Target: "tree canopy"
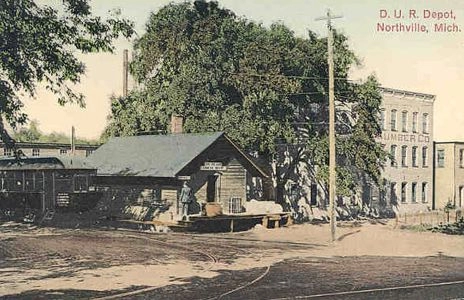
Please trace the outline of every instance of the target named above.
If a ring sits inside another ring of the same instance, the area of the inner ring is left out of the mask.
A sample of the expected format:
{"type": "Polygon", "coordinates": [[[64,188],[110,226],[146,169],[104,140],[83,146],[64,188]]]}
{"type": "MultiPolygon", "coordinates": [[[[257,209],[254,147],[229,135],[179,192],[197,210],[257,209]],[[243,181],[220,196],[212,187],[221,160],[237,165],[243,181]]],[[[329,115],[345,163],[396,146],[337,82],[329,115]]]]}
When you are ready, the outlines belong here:
{"type": "MultiPolygon", "coordinates": [[[[35,120],[31,120],[28,127],[23,127],[16,131],[12,136],[16,142],[30,142],[53,143],[70,143],[70,136],[64,133],[58,132],[54,132],[47,134],[43,133],[39,128],[39,123],[35,120]]],[[[91,140],[80,138],[75,138],[75,143],[80,144],[91,144],[96,145],[100,142],[96,140],[91,140]]]]}
{"type": "MultiPolygon", "coordinates": [[[[150,16],[145,33],[134,43],[134,58],[131,64],[131,72],[139,86],[126,97],[113,97],[109,123],[105,132],[105,136],[134,135],[141,132],[167,131],[171,114],[183,115],[185,121],[184,132],[224,131],[248,151],[258,153],[270,163],[281,160],[283,152],[291,153],[292,163],[278,174],[274,174],[278,186],[284,184],[299,162],[305,162],[314,171],[314,178],[324,185],[328,158],[327,120],[328,110],[328,77],[326,40],[309,31],[307,37],[298,37],[282,23],[275,23],[269,27],[238,17],[232,11],[219,7],[216,2],[196,1],[192,3],[169,4],[150,16]]],[[[337,131],[340,136],[337,144],[339,165],[337,183],[339,193],[348,193],[355,185],[355,169],[364,172],[375,182],[380,183],[380,169],[385,159],[385,153],[375,139],[380,133],[378,116],[381,97],[378,89],[379,85],[374,77],[369,77],[364,84],[354,84],[348,80],[348,72],[352,66],[358,64],[358,59],[348,46],[347,39],[343,34],[335,33],[335,89],[338,108],[337,131]]]]}
{"type": "Polygon", "coordinates": [[[0,4],[0,131],[2,140],[10,146],[14,147],[14,141],[8,134],[3,125],[4,120],[14,127],[27,121],[27,115],[22,111],[23,103],[22,98],[26,96],[34,97],[38,84],[43,84],[47,89],[56,95],[59,104],[74,103],[85,106],[84,96],[74,91],[71,85],[79,82],[81,76],[85,71],[85,65],[76,57],[76,53],[109,52],[114,50],[112,43],[117,37],[122,36],[128,38],[134,33],[133,24],[129,21],[121,18],[117,12],[110,18],[106,20],[92,15],[89,0],[63,0],[60,7],[54,8],[45,5],[39,6],[32,0],[2,0],[0,4]]]}

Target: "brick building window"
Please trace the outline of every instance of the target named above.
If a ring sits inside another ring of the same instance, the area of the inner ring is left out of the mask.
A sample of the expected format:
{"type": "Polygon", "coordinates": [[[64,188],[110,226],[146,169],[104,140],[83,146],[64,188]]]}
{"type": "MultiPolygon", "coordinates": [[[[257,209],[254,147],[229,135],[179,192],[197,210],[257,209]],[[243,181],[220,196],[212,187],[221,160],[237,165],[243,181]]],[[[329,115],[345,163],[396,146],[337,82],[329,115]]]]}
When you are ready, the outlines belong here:
{"type": "Polygon", "coordinates": [[[424,113],[422,117],[422,128],[423,133],[428,133],[428,114],[426,113],[424,113]]]}
{"type": "Polygon", "coordinates": [[[407,132],[407,126],[408,112],[406,111],[402,111],[402,132],[407,132]]]}
{"type": "Polygon", "coordinates": [[[393,109],[392,111],[391,109],[391,116],[390,121],[391,131],[396,131],[396,126],[397,114],[397,110],[393,109]]]}
{"type": "Polygon", "coordinates": [[[13,149],[4,147],[3,151],[3,155],[6,156],[12,156],[12,150],[13,149]]]}
{"type": "Polygon", "coordinates": [[[401,163],[402,167],[407,167],[407,145],[406,147],[405,145],[401,147],[401,163]]]}
{"type": "Polygon", "coordinates": [[[415,182],[414,181],[411,185],[411,202],[415,203],[416,202],[417,188],[417,183],[415,182]]]}
{"type": "Polygon", "coordinates": [[[413,167],[417,167],[418,166],[417,163],[417,146],[413,146],[412,149],[412,165],[413,167]]]}
{"type": "Polygon", "coordinates": [[[427,158],[428,158],[427,154],[427,150],[428,150],[427,146],[423,146],[425,147],[422,147],[422,167],[427,167],[428,165],[427,158]]]}
{"type": "Polygon", "coordinates": [[[460,149],[459,152],[459,162],[460,168],[464,168],[464,149],[460,149]]]}
{"type": "Polygon", "coordinates": [[[412,121],[412,132],[417,133],[417,128],[418,116],[418,112],[413,112],[412,121]]]}
{"type": "Polygon", "coordinates": [[[402,182],[401,185],[401,202],[404,203],[407,201],[406,194],[407,184],[406,182],[402,182]]]}
{"type": "Polygon", "coordinates": [[[395,182],[391,182],[390,185],[390,195],[391,199],[390,202],[392,205],[396,205],[397,203],[396,185],[396,183],[395,182]]]}
{"type": "Polygon", "coordinates": [[[383,109],[381,110],[380,111],[380,121],[381,129],[384,130],[386,129],[385,126],[386,128],[385,123],[385,110],[383,109]]]}
{"type": "Polygon", "coordinates": [[[396,154],[397,146],[395,145],[391,145],[390,149],[391,161],[391,166],[393,167],[397,165],[396,162],[396,154]]]}
{"type": "Polygon", "coordinates": [[[426,203],[427,201],[427,184],[428,183],[424,182],[422,184],[421,194],[422,196],[421,198],[423,203],[426,203]]]}
{"type": "Polygon", "coordinates": [[[32,151],[32,156],[40,156],[40,149],[38,148],[33,148],[32,151]]]}
{"type": "Polygon", "coordinates": [[[445,156],[445,151],[442,149],[438,150],[437,151],[437,167],[441,167],[440,168],[444,167],[445,163],[444,164],[445,156]]]}

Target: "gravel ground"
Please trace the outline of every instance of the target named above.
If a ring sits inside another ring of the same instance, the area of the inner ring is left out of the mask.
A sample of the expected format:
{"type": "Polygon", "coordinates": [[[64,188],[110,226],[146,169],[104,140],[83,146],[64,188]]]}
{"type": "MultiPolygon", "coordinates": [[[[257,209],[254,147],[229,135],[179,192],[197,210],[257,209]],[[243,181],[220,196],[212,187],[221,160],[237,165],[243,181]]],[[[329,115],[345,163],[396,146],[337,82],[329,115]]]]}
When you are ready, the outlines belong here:
{"type": "Polygon", "coordinates": [[[414,232],[395,229],[387,223],[365,223],[342,223],[337,232],[338,240],[334,243],[328,242],[328,225],[296,225],[289,228],[269,230],[260,228],[244,233],[222,234],[152,234],[130,231],[95,229],[68,229],[38,228],[15,224],[0,224],[0,298],[5,299],[87,299],[91,298],[114,299],[298,299],[316,298],[331,299],[460,299],[464,294],[464,252],[464,237],[424,232],[414,232]],[[445,282],[455,282],[450,284],[432,285],[445,282]]]}

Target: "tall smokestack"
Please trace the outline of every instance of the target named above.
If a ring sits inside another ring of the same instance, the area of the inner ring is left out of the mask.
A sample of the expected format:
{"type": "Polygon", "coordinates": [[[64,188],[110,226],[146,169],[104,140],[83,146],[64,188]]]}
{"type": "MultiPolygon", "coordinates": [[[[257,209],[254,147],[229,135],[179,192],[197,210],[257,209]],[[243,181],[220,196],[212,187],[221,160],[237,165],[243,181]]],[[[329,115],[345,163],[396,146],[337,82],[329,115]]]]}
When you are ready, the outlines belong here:
{"type": "Polygon", "coordinates": [[[123,54],[123,97],[126,97],[128,93],[128,50],[126,49],[124,49],[123,54]]]}
{"type": "Polygon", "coordinates": [[[71,131],[71,155],[74,155],[75,153],[75,128],[76,127],[72,126],[71,131]]]}
{"type": "Polygon", "coordinates": [[[171,133],[174,134],[182,133],[183,131],[183,118],[182,116],[173,114],[171,117],[171,133]]]}

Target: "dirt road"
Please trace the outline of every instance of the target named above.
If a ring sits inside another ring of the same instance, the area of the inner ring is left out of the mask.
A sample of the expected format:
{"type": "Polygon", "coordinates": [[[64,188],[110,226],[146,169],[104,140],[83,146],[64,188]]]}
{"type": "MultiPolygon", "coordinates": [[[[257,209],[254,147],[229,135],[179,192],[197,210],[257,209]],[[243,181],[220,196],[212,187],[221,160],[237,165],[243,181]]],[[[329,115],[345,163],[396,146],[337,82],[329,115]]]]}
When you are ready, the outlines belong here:
{"type": "Polygon", "coordinates": [[[297,225],[287,228],[269,230],[260,228],[243,233],[206,235],[202,234],[159,234],[97,229],[75,230],[44,228],[29,228],[12,224],[0,225],[0,297],[7,299],[291,299],[448,299],[464,297],[464,237],[424,232],[413,232],[395,229],[390,224],[347,223],[338,228],[336,243],[328,242],[329,228],[325,225],[297,225]]]}

